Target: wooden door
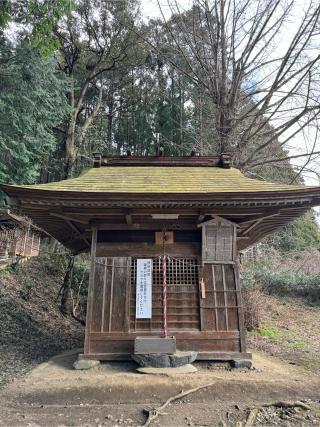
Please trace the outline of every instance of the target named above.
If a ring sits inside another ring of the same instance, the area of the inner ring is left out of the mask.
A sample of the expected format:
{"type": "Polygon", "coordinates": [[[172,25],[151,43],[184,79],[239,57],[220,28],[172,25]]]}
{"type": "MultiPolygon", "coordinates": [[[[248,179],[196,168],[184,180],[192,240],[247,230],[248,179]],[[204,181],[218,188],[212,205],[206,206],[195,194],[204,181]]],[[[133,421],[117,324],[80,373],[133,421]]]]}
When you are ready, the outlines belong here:
{"type": "Polygon", "coordinates": [[[103,333],[120,332],[129,331],[129,304],[130,282],[130,272],[131,258],[127,257],[95,257],[94,273],[91,328],[91,332],[103,333]]]}
{"type": "Polygon", "coordinates": [[[240,290],[238,286],[237,272],[235,264],[204,264],[202,270],[202,274],[205,290],[200,299],[201,321],[201,329],[207,331],[239,331],[241,326],[240,317],[241,305],[240,290]]]}

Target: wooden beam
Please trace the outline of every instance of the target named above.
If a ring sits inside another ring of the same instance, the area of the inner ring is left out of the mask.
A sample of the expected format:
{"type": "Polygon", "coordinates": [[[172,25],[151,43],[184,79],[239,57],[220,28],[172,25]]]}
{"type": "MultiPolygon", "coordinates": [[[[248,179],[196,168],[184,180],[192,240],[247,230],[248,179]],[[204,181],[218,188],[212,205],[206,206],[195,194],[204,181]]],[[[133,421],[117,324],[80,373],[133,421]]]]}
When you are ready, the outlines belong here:
{"type": "Polygon", "coordinates": [[[268,218],[273,218],[271,217],[279,216],[280,214],[280,212],[278,212],[276,213],[264,216],[260,218],[248,227],[242,232],[242,235],[246,235],[247,234],[254,228],[258,225],[264,220],[268,218]]]}
{"type": "Polygon", "coordinates": [[[160,222],[152,221],[154,222],[135,223],[131,224],[123,223],[111,223],[95,221],[91,224],[97,226],[99,230],[162,230],[164,227],[170,230],[181,229],[197,229],[195,222],[189,221],[174,221],[160,222]]]}
{"type": "Polygon", "coordinates": [[[125,215],[126,221],[126,222],[128,225],[132,225],[133,223],[132,216],[130,212],[129,212],[125,215]]]}
{"type": "MultiPolygon", "coordinates": [[[[157,245],[150,243],[141,242],[137,243],[121,243],[107,242],[105,243],[98,243],[96,252],[97,256],[104,257],[110,256],[111,257],[123,256],[145,257],[153,257],[163,255],[163,245],[157,245]]],[[[166,254],[173,256],[199,256],[201,251],[201,243],[174,243],[176,244],[166,246],[166,254]]]]}
{"type": "Polygon", "coordinates": [[[85,242],[88,246],[89,248],[91,245],[88,239],[83,236],[81,231],[69,220],[65,220],[65,221],[75,232],[81,239],[85,241],[85,242]]]}
{"type": "Polygon", "coordinates": [[[68,221],[78,222],[82,224],[88,224],[88,221],[85,221],[78,218],[67,216],[67,215],[54,212],[50,212],[50,215],[56,217],[61,218],[68,221]]]}
{"type": "Polygon", "coordinates": [[[90,237],[90,235],[89,231],[84,231],[83,233],[77,234],[75,238],[69,239],[69,240],[64,242],[64,245],[68,246],[73,244],[76,241],[80,239],[83,239],[83,237],[88,238],[90,237]]]}
{"type": "Polygon", "coordinates": [[[252,222],[258,220],[268,218],[274,216],[276,216],[280,214],[280,210],[278,209],[269,209],[271,210],[266,210],[266,211],[257,215],[251,216],[245,216],[245,217],[238,220],[237,223],[241,225],[252,222]]]}
{"type": "Polygon", "coordinates": [[[199,224],[197,224],[197,227],[201,227],[205,225],[216,224],[217,221],[220,221],[226,223],[235,227],[239,227],[240,226],[236,223],[225,218],[221,217],[217,215],[210,215],[213,216],[213,219],[203,222],[199,224]]]}
{"type": "Polygon", "coordinates": [[[179,218],[179,214],[175,213],[152,213],[151,215],[152,219],[157,220],[177,220],[179,218]]]}
{"type": "MultiPolygon", "coordinates": [[[[193,215],[197,216],[202,215],[204,216],[215,215],[239,216],[244,215],[248,216],[261,214],[261,209],[260,211],[252,207],[243,207],[222,207],[201,209],[197,208],[146,208],[136,208],[130,209],[130,214],[137,215],[168,214],[178,214],[179,216],[188,215],[193,215]]],[[[101,216],[125,216],[129,209],[117,208],[112,208],[108,207],[104,208],[98,207],[94,207],[94,216],[100,217],[101,216]]],[[[69,216],[86,215],[93,216],[92,212],[88,213],[88,207],[82,207],[76,208],[72,207],[66,208],[62,208],[62,212],[69,216]]]]}
{"type": "Polygon", "coordinates": [[[202,222],[203,222],[203,221],[205,217],[206,216],[202,214],[198,216],[198,221],[197,219],[198,224],[202,222]]]}

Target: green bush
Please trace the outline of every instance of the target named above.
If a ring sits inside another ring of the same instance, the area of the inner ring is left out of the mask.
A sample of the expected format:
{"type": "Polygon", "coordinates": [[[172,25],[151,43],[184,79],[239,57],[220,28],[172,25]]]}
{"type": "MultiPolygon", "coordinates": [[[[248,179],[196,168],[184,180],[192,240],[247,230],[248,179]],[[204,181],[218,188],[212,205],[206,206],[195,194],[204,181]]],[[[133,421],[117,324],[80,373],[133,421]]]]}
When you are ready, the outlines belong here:
{"type": "Polygon", "coordinates": [[[251,269],[241,273],[242,283],[245,288],[252,288],[255,286],[260,285],[263,291],[269,294],[281,296],[298,297],[304,298],[310,303],[320,305],[320,274],[307,274],[300,272],[288,270],[282,271],[272,271],[268,265],[257,264],[251,269]]]}

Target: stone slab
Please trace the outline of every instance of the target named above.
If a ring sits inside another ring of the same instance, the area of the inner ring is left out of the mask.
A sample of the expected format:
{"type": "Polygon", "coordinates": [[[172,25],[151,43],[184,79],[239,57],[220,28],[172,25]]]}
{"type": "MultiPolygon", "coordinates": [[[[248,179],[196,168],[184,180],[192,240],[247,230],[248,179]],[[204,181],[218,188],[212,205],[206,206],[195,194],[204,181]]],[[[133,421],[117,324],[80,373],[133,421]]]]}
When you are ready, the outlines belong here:
{"type": "Polygon", "coordinates": [[[192,363],[196,360],[197,356],[197,352],[191,351],[176,351],[173,355],[161,354],[134,354],[130,357],[134,360],[141,366],[144,367],[165,368],[174,367],[178,367],[192,363]]]}
{"type": "Polygon", "coordinates": [[[177,367],[158,368],[150,367],[143,367],[137,368],[137,371],[144,374],[159,375],[172,376],[197,372],[197,368],[190,364],[188,364],[183,366],[177,367]]]}
{"type": "Polygon", "coordinates": [[[75,361],[73,364],[74,369],[79,370],[87,370],[92,368],[100,364],[100,361],[96,360],[86,359],[82,359],[75,361]]]}

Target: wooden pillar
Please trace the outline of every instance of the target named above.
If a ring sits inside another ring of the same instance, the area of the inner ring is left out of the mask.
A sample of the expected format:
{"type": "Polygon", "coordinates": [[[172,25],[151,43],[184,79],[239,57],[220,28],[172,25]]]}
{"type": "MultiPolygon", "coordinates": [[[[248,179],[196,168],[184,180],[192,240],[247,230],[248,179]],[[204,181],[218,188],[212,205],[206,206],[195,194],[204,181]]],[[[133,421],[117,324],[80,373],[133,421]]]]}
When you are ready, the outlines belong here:
{"type": "Polygon", "coordinates": [[[27,240],[29,232],[29,228],[30,226],[29,224],[25,232],[24,241],[23,245],[22,256],[25,257],[26,255],[26,248],[27,240]]]}
{"type": "Polygon", "coordinates": [[[34,237],[34,233],[35,232],[31,231],[31,243],[30,252],[30,256],[33,256],[33,247],[34,237]]]}
{"type": "Polygon", "coordinates": [[[241,293],[240,275],[239,272],[238,263],[236,263],[235,274],[235,281],[237,293],[236,292],[237,298],[238,313],[239,323],[240,347],[240,352],[243,352],[242,353],[246,351],[246,346],[245,333],[244,320],[243,307],[241,293]]]}
{"type": "Polygon", "coordinates": [[[89,283],[87,303],[87,308],[86,323],[85,334],[84,353],[85,355],[90,353],[90,331],[92,315],[93,305],[92,306],[93,298],[94,285],[95,269],[95,258],[96,254],[97,236],[97,229],[96,227],[92,229],[91,252],[90,272],[89,275],[89,283]]]}

